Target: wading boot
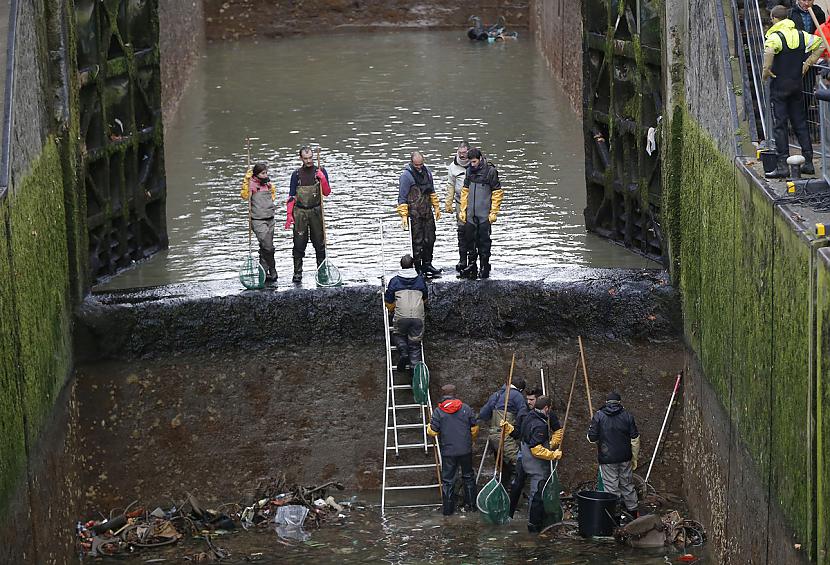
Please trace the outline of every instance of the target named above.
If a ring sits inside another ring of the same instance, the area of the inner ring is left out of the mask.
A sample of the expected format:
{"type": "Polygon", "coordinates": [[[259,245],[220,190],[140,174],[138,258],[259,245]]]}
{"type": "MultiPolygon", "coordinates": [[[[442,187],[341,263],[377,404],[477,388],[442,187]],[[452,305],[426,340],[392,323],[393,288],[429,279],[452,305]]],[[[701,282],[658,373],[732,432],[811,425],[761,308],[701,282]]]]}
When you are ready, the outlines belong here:
{"type": "Polygon", "coordinates": [[[477,512],[476,497],[476,485],[468,485],[464,484],[464,510],[468,512],[477,512]]]}
{"type": "Polygon", "coordinates": [[[455,509],[455,502],[454,497],[452,492],[448,493],[444,491],[442,498],[442,514],[445,516],[449,516],[453,514],[455,509]]]}
{"type": "Polygon", "coordinates": [[[429,278],[433,278],[442,276],[443,271],[441,269],[437,269],[432,266],[431,263],[425,263],[422,267],[422,273],[425,277],[429,278]]]}
{"type": "Polygon", "coordinates": [[[812,160],[808,160],[803,164],[801,165],[800,170],[801,174],[810,175],[815,175],[815,169],[812,160]]]}
{"type": "Polygon", "coordinates": [[[459,274],[467,265],[467,256],[466,252],[459,252],[460,258],[458,263],[455,267],[456,270],[459,274]]]}
{"type": "Polygon", "coordinates": [[[773,172],[765,173],[765,178],[786,178],[789,173],[786,161],[786,157],[778,159],[776,168],[773,172]]]}
{"type": "Polygon", "coordinates": [[[298,284],[302,282],[302,262],[303,262],[302,258],[294,258],[294,273],[292,279],[292,283],[298,284]]]}
{"type": "Polygon", "coordinates": [[[266,271],[266,282],[271,283],[276,283],[278,278],[278,274],[277,274],[274,256],[273,251],[266,256],[266,262],[267,266],[266,271]]]}
{"type": "Polygon", "coordinates": [[[480,261],[481,265],[479,276],[480,279],[488,279],[489,277],[491,268],[489,262],[489,257],[482,256],[480,261]]]}

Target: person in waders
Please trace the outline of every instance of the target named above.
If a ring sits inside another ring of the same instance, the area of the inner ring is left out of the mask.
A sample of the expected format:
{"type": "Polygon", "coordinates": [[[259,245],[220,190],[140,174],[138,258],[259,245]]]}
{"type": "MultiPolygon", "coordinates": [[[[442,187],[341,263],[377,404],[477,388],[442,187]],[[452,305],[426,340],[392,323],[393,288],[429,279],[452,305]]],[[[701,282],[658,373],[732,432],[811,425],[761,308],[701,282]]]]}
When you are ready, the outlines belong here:
{"type": "MultiPolygon", "coordinates": [[[[509,393],[506,384],[492,394],[480,411],[478,419],[486,425],[490,425],[488,439],[493,455],[497,455],[501,434],[501,422],[505,420],[512,424],[519,420],[527,411],[527,404],[523,394],[526,384],[523,378],[517,377],[512,380],[509,393]],[[507,415],[504,414],[505,396],[507,396],[507,415]]],[[[508,436],[504,440],[503,455],[503,468],[501,481],[505,488],[509,488],[518,461],[519,445],[515,438],[508,436]]]]}
{"type": "MultiPolygon", "coordinates": [[[[521,448],[519,451],[514,476],[511,483],[509,491],[510,505],[510,517],[513,518],[526,483],[527,477],[522,464],[522,457],[521,448]]],[[[542,393],[539,388],[535,388],[527,392],[526,397],[528,412],[517,417],[514,425],[514,429],[511,436],[520,446],[522,424],[528,413],[534,410],[537,398],[541,397],[542,393]]]]}
{"type": "Polygon", "coordinates": [[[273,241],[275,222],[274,218],[276,210],[274,203],[276,194],[275,189],[268,176],[266,163],[256,163],[253,168],[247,171],[243,181],[240,195],[243,200],[250,201],[251,221],[252,229],[259,243],[259,262],[266,274],[266,282],[272,283],[277,280],[277,273],[275,263],[275,250],[273,241]]]}
{"type": "Polygon", "coordinates": [[[607,395],[605,406],[594,414],[590,424],[587,436],[589,442],[597,445],[599,468],[605,491],[616,495],[621,498],[627,511],[634,518],[638,518],[638,501],[632,474],[636,468],[640,445],[640,435],[633,416],[623,408],[620,394],[613,392],[607,395]]]}
{"type": "Polygon", "coordinates": [[[777,165],[775,170],[764,175],[769,178],[784,178],[788,176],[788,167],[786,161],[789,155],[788,122],[792,127],[798,140],[805,161],[801,166],[801,173],[812,175],[816,172],[813,163],[813,150],[807,123],[807,114],[802,91],[802,77],[818,60],[822,52],[820,38],[803,31],[797,30],[793,21],[787,18],[787,8],[779,5],[774,7],[771,12],[772,25],[766,33],[764,48],[764,63],[762,77],[766,79],[770,78],[770,95],[774,122],[773,131],[777,156],[777,165]]]}
{"type": "Polygon", "coordinates": [[[475,511],[477,494],[472,459],[472,447],[477,437],[479,429],[472,409],[456,397],[456,387],[450,383],[441,387],[441,400],[432,415],[431,421],[427,428],[427,433],[432,437],[437,437],[442,457],[441,473],[442,487],[442,511],[445,516],[453,515],[455,508],[455,497],[454,490],[456,473],[460,470],[463,482],[464,510],[475,511]]]}
{"type": "Polygon", "coordinates": [[[320,198],[328,196],[331,192],[327,171],[323,167],[318,168],[314,163],[313,153],[311,147],[305,146],[298,151],[302,165],[291,175],[285,229],[293,228],[293,253],[294,273],[292,279],[294,283],[302,283],[303,259],[310,239],[315,251],[316,259],[316,267],[320,265],[326,257],[323,229],[323,219],[320,198]]]}
{"type": "Polygon", "coordinates": [[[467,142],[462,142],[458,147],[453,160],[448,167],[447,184],[447,190],[445,202],[445,212],[449,214],[455,213],[457,222],[457,236],[459,255],[459,262],[456,266],[456,270],[460,273],[467,263],[467,252],[464,228],[465,224],[459,218],[461,193],[466,175],[466,169],[469,163],[467,156],[468,151],[470,147],[467,142]]]}
{"type": "Polygon", "coordinates": [[[432,264],[436,232],[435,220],[440,219],[440,202],[435,192],[432,173],[424,163],[424,158],[422,152],[416,151],[411,154],[411,159],[400,176],[397,211],[400,216],[403,229],[411,228],[412,245],[416,271],[426,277],[436,277],[441,275],[441,270],[434,268],[432,264]]]}
{"type": "Polygon", "coordinates": [[[387,308],[393,315],[392,325],[393,337],[399,356],[397,368],[400,372],[406,370],[407,362],[412,367],[422,361],[422,349],[421,344],[424,332],[425,303],[428,297],[428,290],[423,276],[415,272],[413,258],[407,254],[402,257],[400,262],[401,271],[391,279],[384,294],[384,301],[387,308]]]}
{"type": "MultiPolygon", "coordinates": [[[[562,458],[561,444],[563,433],[556,415],[552,412],[551,401],[546,395],[536,398],[535,407],[522,419],[521,428],[518,432],[521,439],[522,466],[525,473],[530,479],[528,522],[528,532],[539,533],[545,526],[545,512],[543,496],[544,486],[551,474],[551,462],[562,458]]],[[[506,420],[500,423],[505,426],[508,434],[515,435],[517,430],[506,420]]]]}
{"type": "Polygon", "coordinates": [[[491,268],[490,264],[491,248],[491,226],[496,222],[504,193],[499,180],[497,169],[485,159],[478,148],[471,148],[468,152],[469,163],[460,197],[458,220],[465,223],[464,230],[467,259],[460,272],[461,278],[474,279],[478,278],[485,279],[489,278],[491,268]]]}

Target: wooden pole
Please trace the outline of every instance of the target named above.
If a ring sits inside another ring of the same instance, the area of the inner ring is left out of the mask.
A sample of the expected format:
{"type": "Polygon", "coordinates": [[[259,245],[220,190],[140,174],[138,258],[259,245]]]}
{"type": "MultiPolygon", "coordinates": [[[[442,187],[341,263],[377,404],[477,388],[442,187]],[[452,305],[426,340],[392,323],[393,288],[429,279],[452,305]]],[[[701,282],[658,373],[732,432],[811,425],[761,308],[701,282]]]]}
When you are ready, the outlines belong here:
{"type": "MultiPolygon", "coordinates": [[[[499,445],[497,456],[497,473],[501,481],[501,477],[503,458],[503,449],[506,433],[506,428],[501,425],[501,429],[499,445]]],[[[515,362],[515,353],[513,353],[506,391],[504,409],[502,417],[506,422],[510,390],[512,385],[512,378],[515,362]]]]}
{"type": "Polygon", "coordinates": [[[592,404],[591,395],[589,385],[588,375],[587,368],[585,361],[584,349],[582,340],[581,336],[578,336],[579,345],[585,385],[587,398],[589,407],[589,419],[593,418],[594,412],[592,404]]]}

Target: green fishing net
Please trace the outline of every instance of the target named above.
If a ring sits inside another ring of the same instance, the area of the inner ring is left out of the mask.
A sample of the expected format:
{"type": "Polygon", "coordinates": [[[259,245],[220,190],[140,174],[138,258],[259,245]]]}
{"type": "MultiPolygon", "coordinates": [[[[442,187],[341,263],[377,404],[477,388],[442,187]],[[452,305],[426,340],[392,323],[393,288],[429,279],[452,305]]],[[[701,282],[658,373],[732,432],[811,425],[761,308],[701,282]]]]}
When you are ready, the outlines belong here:
{"type": "Polygon", "coordinates": [[[498,525],[506,524],[510,520],[509,511],[510,503],[508,494],[500,482],[495,477],[482,488],[477,497],[476,502],[479,511],[486,522],[491,524],[498,525]]]}
{"type": "Polygon", "coordinates": [[[248,255],[239,272],[239,280],[246,289],[260,289],[264,288],[265,284],[266,275],[265,271],[258,261],[253,255],[248,255]]]}
{"type": "Polygon", "coordinates": [[[425,363],[422,362],[415,365],[413,369],[412,389],[415,402],[424,405],[428,404],[429,370],[425,363]]]}
{"type": "Polygon", "coordinates": [[[334,287],[342,285],[342,277],[338,269],[326,258],[318,267],[316,273],[316,282],[318,286],[325,287],[334,287]]]}
{"type": "Polygon", "coordinates": [[[542,493],[546,520],[547,523],[556,523],[561,521],[563,517],[563,513],[560,499],[561,487],[558,477],[558,472],[554,469],[547,481],[545,482],[542,493]]]}

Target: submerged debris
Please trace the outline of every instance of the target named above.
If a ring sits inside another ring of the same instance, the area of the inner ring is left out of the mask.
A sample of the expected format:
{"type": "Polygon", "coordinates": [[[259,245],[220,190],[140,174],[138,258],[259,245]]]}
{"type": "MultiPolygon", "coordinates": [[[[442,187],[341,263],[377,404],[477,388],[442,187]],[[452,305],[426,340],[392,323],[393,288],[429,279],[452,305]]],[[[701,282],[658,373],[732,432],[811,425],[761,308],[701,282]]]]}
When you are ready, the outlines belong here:
{"type": "Polygon", "coordinates": [[[350,506],[351,502],[337,503],[333,496],[327,496],[327,490],[332,488],[344,490],[342,483],[332,481],[319,486],[288,485],[283,477],[260,479],[254,489],[254,503],[225,503],[214,509],[205,508],[192,494],[186,493],[184,502],[166,509],[159,507],[149,511],[133,502],[123,512],[111,511],[108,518],[77,523],[78,546],[82,556],[114,556],[174,544],[184,537],[204,540],[208,550],[184,557],[186,561],[199,562],[218,561],[230,557],[230,552],[214,544],[213,538],[242,528],[246,530],[254,528],[274,529],[282,539],[305,541],[311,537],[304,527],[318,528],[330,517],[343,517],[344,507],[350,506]]]}

